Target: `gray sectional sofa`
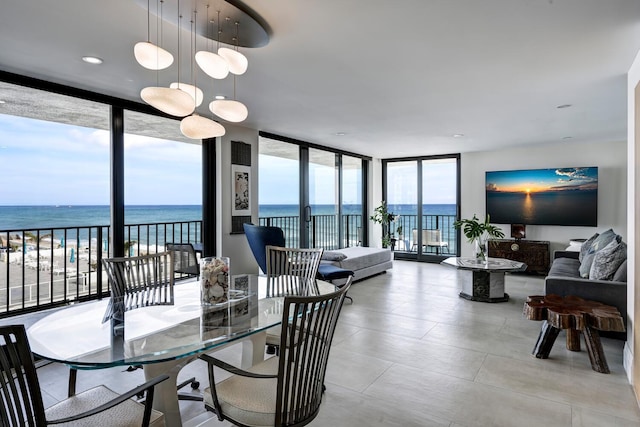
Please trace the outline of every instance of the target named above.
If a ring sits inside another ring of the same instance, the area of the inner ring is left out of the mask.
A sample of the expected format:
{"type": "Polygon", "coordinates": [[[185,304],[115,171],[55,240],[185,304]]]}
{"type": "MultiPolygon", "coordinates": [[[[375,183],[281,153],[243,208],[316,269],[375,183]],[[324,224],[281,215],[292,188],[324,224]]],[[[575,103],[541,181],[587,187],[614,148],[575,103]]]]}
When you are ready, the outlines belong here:
{"type": "MultiPolygon", "coordinates": [[[[616,237],[603,246],[602,242],[594,248],[588,243],[597,241],[593,237],[583,244],[581,251],[556,251],[549,273],[545,280],[545,294],[554,294],[562,296],[572,295],[614,306],[619,310],[626,324],[627,318],[627,275],[626,246],[619,236],[616,237]],[[590,262],[601,262],[607,271],[603,273],[599,266],[591,265],[589,269],[584,267],[590,262]],[[616,251],[623,251],[612,259],[611,254],[613,246],[619,246],[616,251]],[[606,247],[608,251],[602,252],[596,257],[595,255],[606,247]]],[[[626,333],[602,332],[601,335],[626,340],[626,333]]]]}

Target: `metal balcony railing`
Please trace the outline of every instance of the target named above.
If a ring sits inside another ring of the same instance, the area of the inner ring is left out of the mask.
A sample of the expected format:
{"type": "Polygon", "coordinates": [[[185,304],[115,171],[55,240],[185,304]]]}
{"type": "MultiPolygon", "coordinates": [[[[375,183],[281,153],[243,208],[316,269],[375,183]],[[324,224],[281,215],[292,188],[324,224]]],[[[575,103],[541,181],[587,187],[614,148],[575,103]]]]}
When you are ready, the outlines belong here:
{"type": "MultiPolygon", "coordinates": [[[[0,318],[25,312],[35,311],[84,300],[98,299],[110,294],[106,275],[102,271],[101,258],[110,257],[109,226],[98,225],[92,226],[15,230],[0,230],[0,318]]],[[[165,242],[196,243],[201,241],[202,221],[187,221],[125,225],[125,250],[128,257],[163,251],[165,242]]]]}

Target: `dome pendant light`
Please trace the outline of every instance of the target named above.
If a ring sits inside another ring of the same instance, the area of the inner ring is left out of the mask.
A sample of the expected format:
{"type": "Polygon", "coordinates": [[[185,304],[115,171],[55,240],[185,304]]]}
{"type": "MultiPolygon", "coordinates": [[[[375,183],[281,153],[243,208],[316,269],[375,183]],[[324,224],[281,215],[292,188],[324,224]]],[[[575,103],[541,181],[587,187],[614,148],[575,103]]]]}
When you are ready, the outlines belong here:
{"type": "Polygon", "coordinates": [[[147,42],[137,42],[134,47],[134,55],[137,62],[142,66],[150,70],[161,70],[170,66],[173,62],[173,56],[166,50],[150,42],[150,9],[149,0],[147,1],[147,42]]]}
{"type": "Polygon", "coordinates": [[[182,117],[189,115],[194,111],[194,99],[185,91],[178,89],[162,87],[148,87],[141,90],[141,98],[147,103],[157,109],[165,113],[173,116],[182,117]]]}
{"type": "MultiPolygon", "coordinates": [[[[195,58],[198,65],[206,74],[215,79],[222,79],[226,78],[229,72],[229,63],[221,56],[212,52],[204,50],[196,53],[195,58]]],[[[217,23],[218,31],[218,45],[219,41],[220,28],[219,21],[220,11],[218,11],[218,19],[217,23]]]]}
{"type": "MultiPolygon", "coordinates": [[[[193,114],[182,119],[180,125],[180,129],[183,135],[192,139],[203,139],[223,136],[226,132],[225,128],[220,124],[207,118],[200,116],[194,112],[193,114]]],[[[191,77],[194,84],[190,85],[183,84],[183,87],[196,89],[196,92],[187,90],[191,94],[195,94],[191,100],[194,105],[194,110],[202,101],[202,91],[197,89],[196,82],[197,71],[193,63],[193,54],[196,49],[196,34],[197,10],[194,10],[191,31],[191,47],[190,51],[191,63],[191,77]],[[201,91],[199,103],[197,91],[201,91]]]]}
{"type": "MultiPolygon", "coordinates": [[[[243,122],[248,116],[248,109],[244,104],[236,100],[236,76],[234,73],[233,78],[233,100],[224,99],[212,101],[209,105],[209,109],[216,115],[225,120],[231,122],[243,122]]],[[[237,49],[238,41],[237,34],[238,28],[236,22],[236,36],[235,41],[237,49]]]]}
{"type": "Polygon", "coordinates": [[[214,100],[209,105],[209,109],[215,114],[226,121],[233,122],[243,122],[248,116],[248,110],[245,105],[238,101],[224,99],[226,100],[214,100]]]}
{"type": "Polygon", "coordinates": [[[229,66],[229,70],[232,74],[237,75],[241,75],[245,73],[248,67],[248,60],[245,55],[244,55],[238,51],[239,38],[239,22],[235,22],[235,26],[236,28],[234,40],[236,45],[235,50],[223,47],[218,49],[218,54],[222,57],[228,62],[229,66]]]}
{"type": "Polygon", "coordinates": [[[180,124],[180,129],[183,135],[192,139],[203,139],[217,137],[225,135],[226,131],[222,125],[210,119],[198,115],[194,113],[194,114],[184,118],[180,124]]]}

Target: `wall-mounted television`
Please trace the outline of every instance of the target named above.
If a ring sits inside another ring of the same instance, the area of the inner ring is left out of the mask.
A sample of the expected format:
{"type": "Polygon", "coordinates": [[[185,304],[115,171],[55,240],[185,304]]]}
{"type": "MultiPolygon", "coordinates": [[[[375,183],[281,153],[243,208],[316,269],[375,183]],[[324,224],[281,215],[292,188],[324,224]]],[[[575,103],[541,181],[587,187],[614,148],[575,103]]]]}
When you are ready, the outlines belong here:
{"type": "Polygon", "coordinates": [[[570,168],[493,171],[486,171],[486,212],[490,217],[490,222],[499,224],[550,225],[579,226],[597,226],[598,172],[598,167],[576,167],[570,168]]]}

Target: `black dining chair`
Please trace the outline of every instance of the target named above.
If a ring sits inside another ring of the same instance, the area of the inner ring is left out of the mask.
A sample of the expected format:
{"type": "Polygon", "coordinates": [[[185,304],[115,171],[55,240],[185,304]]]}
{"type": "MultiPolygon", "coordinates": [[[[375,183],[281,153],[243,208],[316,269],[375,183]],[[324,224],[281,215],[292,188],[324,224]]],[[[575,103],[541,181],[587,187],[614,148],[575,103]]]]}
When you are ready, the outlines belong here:
{"type": "Polygon", "coordinates": [[[0,408],[0,426],[32,426],[39,427],[61,423],[65,425],[78,425],[81,419],[84,425],[104,426],[113,425],[113,420],[117,417],[120,426],[164,426],[164,414],[152,409],[152,405],[155,385],[169,378],[169,375],[161,375],[121,395],[102,385],[72,396],[45,409],[35,365],[24,325],[0,326],[0,393],[2,397],[0,408]],[[131,398],[142,393],[146,393],[146,401],[143,405],[131,398]]]}
{"type": "Polygon", "coordinates": [[[351,284],[351,279],[338,291],[320,296],[285,296],[282,318],[282,333],[280,339],[280,355],[268,359],[245,371],[205,354],[199,356],[208,363],[210,387],[205,390],[205,408],[215,413],[220,421],[227,420],[239,426],[303,426],[312,421],[318,414],[325,386],[324,381],[332,340],[345,296],[351,284]],[[214,366],[234,374],[217,384],[214,374],[214,366]]]}

